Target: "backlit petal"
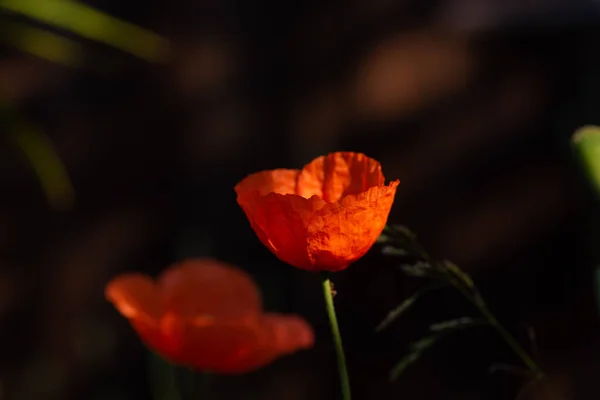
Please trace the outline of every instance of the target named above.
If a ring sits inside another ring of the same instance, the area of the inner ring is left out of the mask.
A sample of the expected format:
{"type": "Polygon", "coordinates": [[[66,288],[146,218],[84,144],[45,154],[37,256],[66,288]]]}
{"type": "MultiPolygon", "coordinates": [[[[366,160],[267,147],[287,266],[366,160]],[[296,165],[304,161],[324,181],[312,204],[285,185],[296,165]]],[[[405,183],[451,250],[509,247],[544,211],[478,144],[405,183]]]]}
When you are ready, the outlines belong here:
{"type": "Polygon", "coordinates": [[[298,177],[296,193],[304,197],[316,195],[329,202],[339,201],[343,196],[361,193],[374,186],[380,186],[384,184],[384,179],[379,162],[360,153],[346,152],[337,152],[324,156],[318,157],[303,168],[298,177]]]}
{"type": "Polygon", "coordinates": [[[281,260],[298,268],[314,271],[339,271],[360,258],[369,250],[385,226],[394,198],[399,180],[386,186],[379,162],[360,153],[348,152],[337,152],[316,158],[299,172],[295,170],[282,170],[264,171],[246,178],[236,186],[237,200],[261,242],[281,260]],[[290,194],[293,188],[296,195],[290,194]]]}
{"type": "Polygon", "coordinates": [[[295,190],[297,177],[300,171],[291,169],[276,169],[263,171],[249,175],[234,187],[235,190],[238,196],[244,197],[257,192],[261,195],[265,195],[269,193],[290,194],[294,194],[295,190]]]}
{"type": "Polygon", "coordinates": [[[143,320],[149,323],[153,322],[156,323],[160,319],[162,312],[162,307],[160,301],[160,295],[155,284],[151,278],[141,274],[133,273],[120,275],[110,281],[105,290],[105,296],[117,309],[125,318],[143,320]]]}
{"type": "Polygon", "coordinates": [[[348,195],[338,202],[328,204],[317,212],[308,227],[308,246],[309,256],[314,264],[320,270],[336,271],[344,269],[351,263],[362,257],[372,246],[385,227],[399,181],[395,181],[388,186],[375,186],[358,195],[348,195]]]}

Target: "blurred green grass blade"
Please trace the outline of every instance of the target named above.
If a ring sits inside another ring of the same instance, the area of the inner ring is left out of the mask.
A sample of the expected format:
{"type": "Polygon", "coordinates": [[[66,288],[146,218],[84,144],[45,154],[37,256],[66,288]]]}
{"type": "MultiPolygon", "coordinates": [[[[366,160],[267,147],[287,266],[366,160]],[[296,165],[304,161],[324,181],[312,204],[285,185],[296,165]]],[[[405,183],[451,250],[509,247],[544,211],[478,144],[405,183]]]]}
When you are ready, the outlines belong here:
{"type": "Polygon", "coordinates": [[[89,39],[107,44],[151,62],[161,62],[165,60],[168,49],[168,41],[160,36],[154,33],[113,17],[107,14],[72,0],[0,0],[0,8],[23,15],[43,23],[67,30],[89,39]]]}
{"type": "Polygon", "coordinates": [[[580,163],[585,172],[590,183],[597,194],[600,195],[600,127],[594,126],[584,126],[576,131],[572,138],[572,143],[578,157],[580,163]]]}
{"type": "Polygon", "coordinates": [[[82,49],[80,45],[74,41],[51,32],[41,29],[28,26],[24,24],[3,21],[0,27],[0,38],[6,43],[22,51],[55,63],[70,67],[77,67],[81,59],[82,49]]]}
{"type": "Polygon", "coordinates": [[[34,127],[27,124],[19,124],[11,131],[11,138],[22,151],[30,163],[38,177],[40,183],[51,206],[58,209],[65,209],[71,207],[74,201],[75,196],[75,192],[65,168],[61,160],[56,153],[53,145],[49,138],[34,127]]]}
{"type": "Polygon", "coordinates": [[[410,350],[408,354],[401,358],[391,370],[389,376],[390,381],[396,381],[406,370],[410,366],[420,359],[423,353],[434,345],[443,335],[438,334],[436,335],[432,335],[421,339],[413,343],[409,346],[410,350]]]}
{"type": "Polygon", "coordinates": [[[420,359],[424,352],[428,350],[432,347],[440,340],[453,333],[466,329],[479,326],[488,326],[487,321],[468,317],[459,318],[432,324],[429,328],[430,335],[422,338],[417,341],[410,344],[408,353],[397,362],[389,373],[389,377],[390,381],[396,381],[406,370],[409,367],[420,359]]]}
{"type": "Polygon", "coordinates": [[[399,305],[389,312],[385,319],[376,327],[375,331],[380,332],[390,326],[394,322],[402,315],[413,306],[415,302],[423,296],[433,291],[441,289],[448,286],[448,282],[436,282],[430,285],[429,285],[418,291],[410,297],[406,299],[402,302],[399,305]]]}

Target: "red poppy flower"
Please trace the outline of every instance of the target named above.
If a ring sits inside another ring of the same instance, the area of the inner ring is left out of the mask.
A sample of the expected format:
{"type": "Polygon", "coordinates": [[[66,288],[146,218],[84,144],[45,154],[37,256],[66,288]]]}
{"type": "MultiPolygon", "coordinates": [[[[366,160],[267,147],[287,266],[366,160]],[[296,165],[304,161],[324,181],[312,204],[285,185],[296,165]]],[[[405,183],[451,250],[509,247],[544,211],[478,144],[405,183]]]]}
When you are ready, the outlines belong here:
{"type": "Polygon", "coordinates": [[[210,259],[197,259],[184,262],[167,269],[156,282],[146,275],[132,273],[118,276],[107,285],[105,295],[130,322],[147,346],[171,362],[201,370],[225,374],[249,372],[266,365],[280,356],[313,346],[314,338],[312,328],[302,318],[262,312],[262,303],[257,287],[249,276],[241,270],[210,259]]]}
{"type": "Polygon", "coordinates": [[[238,204],[242,207],[259,239],[281,260],[298,268],[314,271],[340,271],[364,255],[373,245],[385,226],[395,195],[399,179],[386,186],[380,163],[360,153],[338,152],[316,158],[301,170],[279,169],[258,172],[247,177],[235,186],[238,204]]]}

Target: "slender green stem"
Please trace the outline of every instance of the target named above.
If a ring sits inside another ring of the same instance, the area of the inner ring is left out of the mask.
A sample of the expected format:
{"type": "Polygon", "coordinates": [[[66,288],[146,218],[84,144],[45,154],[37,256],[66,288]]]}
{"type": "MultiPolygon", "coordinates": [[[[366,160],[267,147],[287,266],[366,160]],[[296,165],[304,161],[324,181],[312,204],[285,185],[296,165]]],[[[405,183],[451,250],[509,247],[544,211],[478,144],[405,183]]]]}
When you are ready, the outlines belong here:
{"type": "Polygon", "coordinates": [[[343,400],[351,400],[351,394],[350,385],[342,341],[335,310],[333,299],[332,289],[330,279],[325,275],[323,275],[322,284],[326,307],[337,356],[337,360],[341,386],[342,396],[343,400]]]}
{"type": "Polygon", "coordinates": [[[523,348],[518,342],[500,323],[487,306],[476,287],[472,287],[470,291],[454,279],[450,279],[451,284],[457,288],[462,293],[465,298],[475,305],[475,306],[486,320],[490,326],[494,328],[503,339],[520,358],[530,371],[534,374],[537,379],[543,379],[546,375],[528,353],[523,348]]]}
{"type": "MultiPolygon", "coordinates": [[[[469,276],[464,273],[457,267],[452,264],[436,262],[421,246],[410,231],[401,231],[386,226],[386,233],[393,235],[400,235],[400,238],[395,237],[400,246],[407,246],[417,258],[420,258],[444,273],[449,282],[470,302],[476,307],[491,327],[493,327],[502,338],[521,359],[525,365],[531,372],[534,378],[532,382],[538,382],[546,377],[546,375],[533,359],[518,342],[500,323],[488,308],[487,305],[469,276]]],[[[593,140],[596,145],[594,151],[600,152],[600,128],[593,127],[593,132],[586,133],[589,137],[594,136],[593,140]]],[[[597,173],[593,176],[597,179],[599,191],[600,189],[600,163],[596,163],[593,167],[597,173]]],[[[581,141],[582,137],[573,139],[581,141]]]]}
{"type": "Polygon", "coordinates": [[[529,369],[535,374],[536,378],[541,379],[545,377],[545,375],[538,365],[509,332],[504,328],[490,311],[487,306],[483,301],[474,301],[475,304],[481,313],[488,322],[498,333],[513,350],[522,360],[529,369]]]}

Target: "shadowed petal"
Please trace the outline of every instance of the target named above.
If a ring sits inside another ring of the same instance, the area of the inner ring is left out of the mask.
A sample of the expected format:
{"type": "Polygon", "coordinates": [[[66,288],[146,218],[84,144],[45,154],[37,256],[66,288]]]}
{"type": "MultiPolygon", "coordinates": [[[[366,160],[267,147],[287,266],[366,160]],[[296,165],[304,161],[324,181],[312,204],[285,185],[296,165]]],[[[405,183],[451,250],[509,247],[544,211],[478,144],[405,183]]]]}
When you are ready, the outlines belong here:
{"type": "Polygon", "coordinates": [[[210,326],[198,326],[190,325],[186,326],[182,344],[181,352],[185,365],[189,365],[199,369],[224,374],[230,374],[243,373],[256,368],[254,365],[250,365],[246,360],[255,352],[260,342],[260,332],[253,327],[257,324],[256,320],[242,323],[226,324],[217,324],[210,326]]]}
{"type": "Polygon", "coordinates": [[[243,271],[212,259],[195,259],[185,261],[170,268],[162,274],[158,281],[165,311],[187,319],[194,319],[204,316],[209,316],[222,319],[238,319],[259,314],[262,306],[260,295],[257,287],[249,275],[243,271]]]}
{"type": "Polygon", "coordinates": [[[297,195],[283,195],[275,193],[271,193],[265,196],[254,195],[248,198],[246,203],[241,203],[242,207],[261,241],[280,259],[285,262],[301,268],[308,268],[310,263],[306,246],[307,242],[307,225],[315,213],[326,204],[323,200],[315,196],[307,199],[297,195]]]}
{"type": "MultiPolygon", "coordinates": [[[[228,365],[228,373],[243,373],[257,369],[262,367],[285,355],[293,353],[299,350],[311,348],[314,344],[314,334],[312,329],[302,318],[295,316],[289,316],[277,314],[265,314],[261,319],[260,323],[253,328],[257,339],[254,347],[249,351],[237,351],[235,361],[228,365]]],[[[226,373],[222,369],[221,373],[226,373]]]]}

